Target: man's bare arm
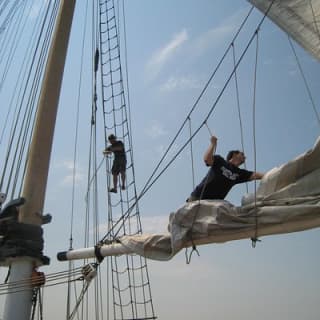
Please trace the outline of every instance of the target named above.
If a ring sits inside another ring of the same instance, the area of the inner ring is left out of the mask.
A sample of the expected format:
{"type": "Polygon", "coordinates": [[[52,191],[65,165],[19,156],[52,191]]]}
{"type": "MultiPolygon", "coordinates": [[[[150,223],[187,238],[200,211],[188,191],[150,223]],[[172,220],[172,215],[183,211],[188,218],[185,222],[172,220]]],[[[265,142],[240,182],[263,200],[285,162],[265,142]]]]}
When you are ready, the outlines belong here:
{"type": "Polygon", "coordinates": [[[217,142],[217,137],[215,136],[211,136],[210,140],[210,144],[204,155],[204,162],[205,162],[207,166],[212,166],[214,162],[214,158],[213,157],[215,153],[217,142]]]}

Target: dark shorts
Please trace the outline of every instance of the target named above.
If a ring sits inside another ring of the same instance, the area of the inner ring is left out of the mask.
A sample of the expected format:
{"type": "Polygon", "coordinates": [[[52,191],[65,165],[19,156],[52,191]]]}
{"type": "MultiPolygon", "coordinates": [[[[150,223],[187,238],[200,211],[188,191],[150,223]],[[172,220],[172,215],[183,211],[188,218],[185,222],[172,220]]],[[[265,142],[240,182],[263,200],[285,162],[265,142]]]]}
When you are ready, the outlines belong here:
{"type": "Polygon", "coordinates": [[[126,163],[127,165],[126,159],[116,159],[118,160],[114,160],[113,165],[111,170],[112,174],[119,174],[121,172],[125,172],[126,170],[126,163]]]}

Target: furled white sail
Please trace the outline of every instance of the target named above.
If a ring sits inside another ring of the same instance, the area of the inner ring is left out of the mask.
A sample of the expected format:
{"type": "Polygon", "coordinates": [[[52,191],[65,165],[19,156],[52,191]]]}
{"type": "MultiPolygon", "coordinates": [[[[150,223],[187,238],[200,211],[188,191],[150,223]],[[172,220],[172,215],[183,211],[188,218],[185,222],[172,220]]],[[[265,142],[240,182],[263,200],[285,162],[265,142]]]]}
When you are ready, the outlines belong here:
{"type": "MultiPolygon", "coordinates": [[[[255,196],[251,195],[244,197],[242,206],[237,207],[224,200],[204,200],[187,203],[170,215],[168,233],[162,234],[146,234],[131,236],[123,236],[114,243],[100,247],[101,256],[135,253],[155,260],[166,260],[170,259],[183,248],[201,244],[218,243],[248,238],[255,238],[267,235],[289,233],[313,228],[320,227],[320,136],[312,149],[289,162],[266,173],[260,184],[255,196]]],[[[96,253],[96,248],[89,248],[71,251],[58,254],[59,260],[68,260],[93,257],[96,253]]]]}
{"type": "Polygon", "coordinates": [[[268,9],[273,1],[273,3],[268,13],[268,17],[295,40],[304,48],[320,61],[320,0],[247,0],[265,14],[268,9]]]}
{"type": "Polygon", "coordinates": [[[287,233],[306,230],[320,226],[320,136],[313,149],[280,167],[270,170],[264,177],[258,189],[255,198],[253,195],[244,197],[242,207],[236,207],[224,200],[212,201],[205,200],[188,203],[170,215],[169,228],[168,234],[148,235],[120,238],[120,242],[132,252],[154,259],[165,260],[169,259],[183,248],[194,245],[213,243],[218,243],[247,238],[254,238],[266,235],[287,233]]]}

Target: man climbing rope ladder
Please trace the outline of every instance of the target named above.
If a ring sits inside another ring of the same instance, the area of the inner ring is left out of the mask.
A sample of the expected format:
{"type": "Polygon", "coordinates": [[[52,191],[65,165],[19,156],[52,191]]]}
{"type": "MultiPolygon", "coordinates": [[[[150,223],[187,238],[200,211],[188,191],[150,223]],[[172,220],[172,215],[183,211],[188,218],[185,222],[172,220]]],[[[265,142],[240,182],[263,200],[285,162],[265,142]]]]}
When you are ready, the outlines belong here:
{"type": "Polygon", "coordinates": [[[238,167],[244,163],[246,158],[243,152],[237,150],[233,150],[228,153],[226,160],[219,155],[215,155],[215,153],[217,142],[217,137],[211,135],[210,144],[204,155],[204,161],[206,165],[211,167],[205,177],[193,191],[187,201],[193,201],[201,199],[224,199],[232,187],[237,184],[253,180],[257,180],[263,178],[263,173],[249,171],[238,167]]]}
{"type": "Polygon", "coordinates": [[[108,139],[111,145],[106,148],[103,152],[105,155],[109,154],[114,153],[114,159],[111,171],[113,176],[113,188],[109,188],[109,192],[116,193],[117,193],[118,177],[119,173],[121,176],[121,190],[125,190],[126,168],[127,161],[126,160],[126,155],[124,145],[122,141],[118,140],[114,134],[110,134],[112,135],[109,135],[108,139]]]}

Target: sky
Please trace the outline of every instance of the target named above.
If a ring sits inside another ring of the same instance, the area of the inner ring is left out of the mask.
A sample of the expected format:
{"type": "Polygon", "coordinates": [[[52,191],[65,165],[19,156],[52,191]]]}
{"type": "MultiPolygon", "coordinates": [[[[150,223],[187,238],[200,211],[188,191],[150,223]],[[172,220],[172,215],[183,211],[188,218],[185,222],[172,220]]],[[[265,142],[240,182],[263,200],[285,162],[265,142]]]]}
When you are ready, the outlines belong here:
{"type": "MultiPolygon", "coordinates": [[[[125,0],[128,75],[135,171],[138,193],[142,188],[194,104],[250,8],[250,3],[242,0],[165,0],[161,1],[125,0]]],[[[235,320],[319,319],[320,287],[318,246],[320,233],[318,228],[304,232],[263,237],[253,249],[250,239],[198,247],[200,256],[193,254],[190,265],[186,263],[185,252],[181,252],[168,262],[148,261],[154,308],[158,319],[214,319],[235,320]]],[[[244,144],[247,168],[265,172],[290,160],[311,148],[319,135],[320,129],[297,63],[286,34],[270,21],[266,19],[259,32],[257,73],[255,90],[254,81],[256,45],[250,47],[237,72],[244,144]],[[253,112],[255,97],[255,118],[253,112]]],[[[169,214],[183,205],[193,188],[193,174],[196,185],[207,171],[202,159],[212,133],[218,137],[217,153],[225,156],[230,149],[242,149],[235,83],[231,81],[207,122],[193,140],[194,173],[192,169],[190,148],[186,148],[139,202],[143,232],[165,233],[169,214]]],[[[85,1],[78,1],[72,34],[58,116],[46,199],[45,210],[53,215],[53,221],[44,227],[46,244],[45,254],[51,257],[51,267],[44,267],[45,273],[68,268],[66,263],[56,262],[55,254],[69,247],[70,217],[73,163],[74,115],[76,109],[77,91],[73,79],[79,68],[79,44],[85,1]]],[[[191,125],[194,130],[199,126],[214,103],[233,67],[233,57],[229,54],[191,118],[191,125]]],[[[296,51],[318,111],[320,113],[320,64],[294,42],[296,51]]],[[[255,9],[244,32],[235,44],[236,57],[240,56],[263,16],[255,9]]],[[[80,191],[85,190],[87,158],[78,162],[76,181],[80,191]]],[[[247,192],[245,184],[234,188],[227,196],[227,201],[240,206],[242,196],[247,192]]],[[[84,150],[88,139],[88,117],[80,121],[79,141],[84,150]]],[[[169,153],[169,160],[188,138],[190,131],[186,128],[169,153]]],[[[74,247],[81,247],[83,242],[80,225],[83,221],[77,221],[74,232],[74,247]]],[[[84,212],[84,194],[76,198],[75,214],[84,212]]],[[[57,319],[56,301],[48,318],[57,319]]],[[[87,97],[82,97],[81,103],[91,105],[87,97]]],[[[254,192],[254,183],[249,183],[249,192],[254,192]]],[[[79,157],[86,154],[79,147],[79,157]]]]}

